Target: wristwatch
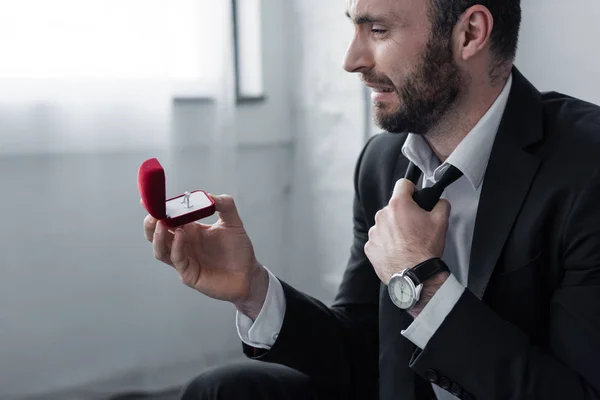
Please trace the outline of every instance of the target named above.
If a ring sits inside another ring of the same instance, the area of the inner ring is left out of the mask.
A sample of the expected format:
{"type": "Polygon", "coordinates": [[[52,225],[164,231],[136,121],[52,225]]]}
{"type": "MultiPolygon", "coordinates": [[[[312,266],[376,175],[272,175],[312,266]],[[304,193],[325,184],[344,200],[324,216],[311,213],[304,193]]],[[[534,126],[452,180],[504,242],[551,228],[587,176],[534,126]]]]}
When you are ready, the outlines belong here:
{"type": "Polygon", "coordinates": [[[388,291],[391,299],[394,304],[401,309],[408,310],[414,307],[419,300],[424,281],[426,281],[439,273],[449,270],[446,264],[439,258],[433,258],[423,262],[412,268],[408,268],[399,273],[393,275],[388,284],[388,291]]]}

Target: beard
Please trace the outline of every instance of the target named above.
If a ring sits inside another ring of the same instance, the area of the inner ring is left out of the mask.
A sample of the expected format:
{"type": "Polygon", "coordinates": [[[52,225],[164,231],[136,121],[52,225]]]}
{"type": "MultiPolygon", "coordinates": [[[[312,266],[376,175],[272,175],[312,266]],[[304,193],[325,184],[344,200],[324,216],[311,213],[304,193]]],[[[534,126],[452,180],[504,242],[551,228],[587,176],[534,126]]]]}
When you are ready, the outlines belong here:
{"type": "Polygon", "coordinates": [[[418,134],[425,134],[431,131],[459,98],[464,79],[459,68],[454,61],[449,41],[433,34],[427,43],[422,57],[414,72],[410,73],[404,80],[401,88],[395,87],[389,79],[366,74],[363,78],[364,81],[393,86],[399,99],[399,106],[394,110],[388,111],[389,105],[382,103],[374,102],[374,122],[381,128],[389,132],[408,132],[418,134]]]}

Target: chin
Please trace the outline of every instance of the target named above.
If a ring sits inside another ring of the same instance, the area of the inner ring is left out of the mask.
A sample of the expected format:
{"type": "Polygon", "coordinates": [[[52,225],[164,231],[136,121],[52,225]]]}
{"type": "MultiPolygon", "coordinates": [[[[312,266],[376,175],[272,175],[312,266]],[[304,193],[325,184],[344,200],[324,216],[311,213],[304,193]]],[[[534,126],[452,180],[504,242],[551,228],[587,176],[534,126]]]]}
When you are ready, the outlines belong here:
{"type": "Polygon", "coordinates": [[[409,128],[410,125],[404,116],[400,112],[396,111],[388,111],[381,108],[377,108],[374,110],[373,121],[380,129],[392,133],[397,133],[406,132],[409,128]]]}
{"type": "Polygon", "coordinates": [[[374,115],[376,121],[389,121],[395,119],[398,114],[399,114],[396,108],[392,109],[391,107],[382,107],[376,106],[373,110],[373,117],[374,115]]]}
{"type": "Polygon", "coordinates": [[[381,103],[375,103],[373,109],[373,113],[378,118],[387,119],[399,113],[399,107],[397,104],[381,103]]]}

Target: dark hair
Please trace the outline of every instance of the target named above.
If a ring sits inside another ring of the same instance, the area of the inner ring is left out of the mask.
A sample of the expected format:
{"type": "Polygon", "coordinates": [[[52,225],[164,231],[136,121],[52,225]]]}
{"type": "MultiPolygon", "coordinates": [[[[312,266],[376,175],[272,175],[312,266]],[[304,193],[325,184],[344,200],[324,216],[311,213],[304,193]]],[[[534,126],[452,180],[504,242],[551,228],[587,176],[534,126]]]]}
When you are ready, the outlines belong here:
{"type": "Polygon", "coordinates": [[[521,9],[521,0],[431,0],[432,5],[431,16],[433,28],[431,32],[435,35],[442,35],[442,37],[450,37],[453,29],[462,14],[469,8],[475,5],[479,4],[487,7],[494,19],[494,26],[491,35],[491,48],[495,54],[494,67],[499,66],[508,61],[514,61],[516,53],[522,16],[521,9]]]}

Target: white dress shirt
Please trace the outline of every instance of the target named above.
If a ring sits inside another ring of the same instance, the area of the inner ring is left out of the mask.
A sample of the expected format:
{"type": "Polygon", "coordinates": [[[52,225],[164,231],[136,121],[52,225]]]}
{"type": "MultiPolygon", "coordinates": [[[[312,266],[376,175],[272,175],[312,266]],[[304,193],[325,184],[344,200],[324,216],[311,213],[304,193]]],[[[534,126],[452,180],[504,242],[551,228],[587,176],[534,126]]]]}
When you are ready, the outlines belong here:
{"type": "MultiPolygon", "coordinates": [[[[441,164],[423,137],[415,134],[409,134],[402,149],[402,154],[424,172],[417,186],[429,187],[439,180],[450,164],[462,171],[463,176],[447,188],[441,196],[450,202],[451,210],[443,260],[449,267],[451,274],[420,314],[402,334],[422,350],[458,301],[467,285],[471,247],[475,221],[483,179],[496,134],[506,107],[512,82],[512,74],[501,93],[487,112],[456,148],[445,162],[441,164]]],[[[255,321],[238,312],[236,316],[236,322],[238,333],[242,341],[251,346],[258,348],[268,349],[273,345],[282,326],[286,308],[285,297],[282,286],[278,279],[269,271],[269,288],[264,305],[255,321]]],[[[457,398],[436,385],[432,385],[438,399],[443,400],[453,400],[457,398]]]]}

